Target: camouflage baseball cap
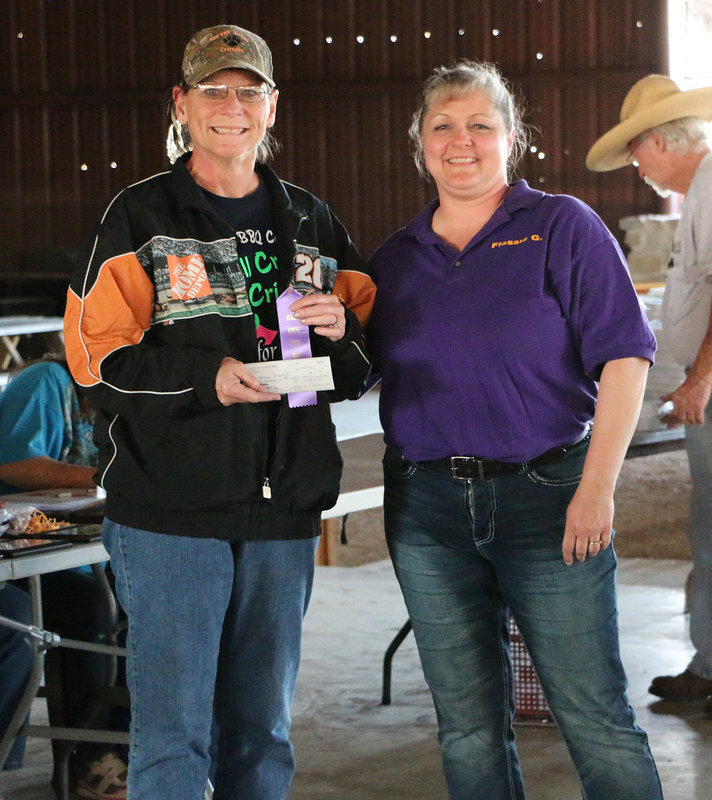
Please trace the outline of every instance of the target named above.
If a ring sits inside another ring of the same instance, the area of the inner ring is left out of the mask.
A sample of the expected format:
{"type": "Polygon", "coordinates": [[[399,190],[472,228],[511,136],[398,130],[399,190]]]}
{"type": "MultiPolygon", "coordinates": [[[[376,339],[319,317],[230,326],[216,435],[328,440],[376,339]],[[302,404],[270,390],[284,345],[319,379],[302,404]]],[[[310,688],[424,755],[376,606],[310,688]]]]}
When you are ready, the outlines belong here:
{"type": "Polygon", "coordinates": [[[275,85],[273,78],[272,56],[267,44],[262,38],[247,30],[233,25],[219,25],[199,30],[186,45],[182,65],[183,78],[188,86],[198,83],[217,71],[233,68],[249,70],[266,82],[272,89],[275,85]]]}

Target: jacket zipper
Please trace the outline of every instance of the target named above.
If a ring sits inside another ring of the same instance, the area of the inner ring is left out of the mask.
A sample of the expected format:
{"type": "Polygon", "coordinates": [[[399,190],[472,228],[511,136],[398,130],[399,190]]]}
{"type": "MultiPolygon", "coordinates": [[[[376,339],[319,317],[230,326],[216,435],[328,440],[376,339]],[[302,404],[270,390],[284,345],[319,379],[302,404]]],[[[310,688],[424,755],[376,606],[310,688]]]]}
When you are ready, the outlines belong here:
{"type": "MultiPolygon", "coordinates": [[[[272,500],[272,490],[270,480],[271,469],[278,455],[279,431],[280,420],[282,413],[281,404],[275,421],[274,434],[274,452],[267,466],[266,474],[263,479],[262,490],[262,497],[267,500],[272,500]]],[[[293,269],[292,269],[296,247],[298,232],[304,222],[308,219],[308,215],[301,215],[298,219],[293,239],[294,245],[294,249],[292,255],[292,263],[289,270],[286,286],[290,285],[293,274],[293,269]]]]}
{"type": "Polygon", "coordinates": [[[266,473],[263,479],[262,490],[262,495],[265,500],[272,500],[272,491],[270,479],[270,474],[278,453],[279,429],[280,420],[282,413],[281,403],[275,420],[274,429],[274,451],[271,458],[268,461],[266,469],[266,473]]]}

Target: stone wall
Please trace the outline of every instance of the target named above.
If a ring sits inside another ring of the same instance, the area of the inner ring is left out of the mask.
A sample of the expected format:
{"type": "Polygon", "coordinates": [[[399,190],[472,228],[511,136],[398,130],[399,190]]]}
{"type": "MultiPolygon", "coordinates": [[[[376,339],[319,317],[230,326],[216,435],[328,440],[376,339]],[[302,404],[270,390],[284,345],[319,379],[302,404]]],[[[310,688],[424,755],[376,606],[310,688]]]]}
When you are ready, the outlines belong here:
{"type": "Polygon", "coordinates": [[[636,215],[624,217],[619,220],[619,227],[625,232],[624,243],[630,249],[626,257],[634,283],[664,282],[666,272],[670,259],[674,232],[680,215],[636,215]]]}

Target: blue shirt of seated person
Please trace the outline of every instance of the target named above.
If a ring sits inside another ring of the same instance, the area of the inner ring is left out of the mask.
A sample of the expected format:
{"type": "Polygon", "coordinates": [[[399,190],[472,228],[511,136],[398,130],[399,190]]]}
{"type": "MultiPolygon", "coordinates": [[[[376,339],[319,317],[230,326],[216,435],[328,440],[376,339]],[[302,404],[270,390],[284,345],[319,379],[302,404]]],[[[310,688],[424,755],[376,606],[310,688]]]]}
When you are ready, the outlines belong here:
{"type": "Polygon", "coordinates": [[[92,477],[97,459],[97,449],[93,442],[91,413],[84,408],[69,373],[60,362],[42,361],[31,365],[17,373],[0,395],[0,494],[55,487],[93,487],[92,477]]]}

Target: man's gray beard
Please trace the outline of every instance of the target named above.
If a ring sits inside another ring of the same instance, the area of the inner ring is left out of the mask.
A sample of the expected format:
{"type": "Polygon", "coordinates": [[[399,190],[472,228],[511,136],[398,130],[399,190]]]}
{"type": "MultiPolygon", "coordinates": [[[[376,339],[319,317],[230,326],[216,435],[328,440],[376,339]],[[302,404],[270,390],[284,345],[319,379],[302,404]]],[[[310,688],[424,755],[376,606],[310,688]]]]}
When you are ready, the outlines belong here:
{"type": "Polygon", "coordinates": [[[643,178],[645,183],[649,186],[662,198],[666,198],[672,195],[672,191],[670,190],[661,188],[661,187],[647,177],[643,178]]]}

